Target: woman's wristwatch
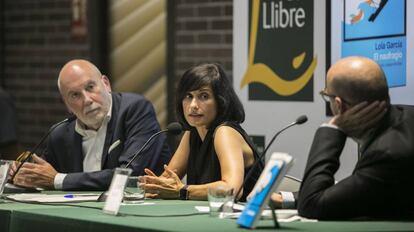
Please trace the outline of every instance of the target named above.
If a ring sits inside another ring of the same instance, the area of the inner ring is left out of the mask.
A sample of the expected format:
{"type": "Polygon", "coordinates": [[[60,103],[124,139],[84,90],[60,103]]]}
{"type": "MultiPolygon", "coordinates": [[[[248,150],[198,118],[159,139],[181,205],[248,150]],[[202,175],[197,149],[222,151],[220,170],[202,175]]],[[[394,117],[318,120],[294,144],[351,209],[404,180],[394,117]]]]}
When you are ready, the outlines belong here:
{"type": "Polygon", "coordinates": [[[188,200],[189,198],[188,185],[185,185],[180,189],[179,194],[179,199],[182,200],[188,200]]]}

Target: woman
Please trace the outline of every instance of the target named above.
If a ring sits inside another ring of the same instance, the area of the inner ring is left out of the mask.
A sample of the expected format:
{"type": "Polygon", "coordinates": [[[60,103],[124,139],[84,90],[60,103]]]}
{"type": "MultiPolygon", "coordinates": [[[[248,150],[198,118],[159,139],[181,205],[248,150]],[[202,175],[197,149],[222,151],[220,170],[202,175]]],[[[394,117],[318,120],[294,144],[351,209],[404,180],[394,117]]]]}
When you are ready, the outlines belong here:
{"type": "MultiPolygon", "coordinates": [[[[246,133],[238,124],[243,122],[245,115],[243,107],[221,66],[217,64],[204,64],[193,67],[184,73],[178,85],[176,103],[177,117],[181,124],[185,126],[186,130],[177,149],[168,166],[164,165],[165,171],[159,178],[151,171],[146,169],[145,183],[140,184],[146,189],[147,197],[156,198],[206,200],[208,187],[212,186],[225,185],[232,188],[235,192],[241,188],[244,177],[258,157],[257,153],[246,133]],[[182,184],[181,179],[187,173],[187,185],[182,184]]],[[[264,166],[260,164],[243,187],[243,192],[238,196],[243,200],[252,189],[264,166]]]]}

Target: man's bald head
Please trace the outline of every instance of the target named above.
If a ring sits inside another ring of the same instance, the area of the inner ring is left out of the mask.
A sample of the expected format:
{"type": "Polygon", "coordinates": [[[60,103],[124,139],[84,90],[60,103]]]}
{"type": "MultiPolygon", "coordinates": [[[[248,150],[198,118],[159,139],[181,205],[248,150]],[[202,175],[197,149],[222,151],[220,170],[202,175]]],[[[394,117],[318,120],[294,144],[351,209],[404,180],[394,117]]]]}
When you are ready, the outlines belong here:
{"type": "Polygon", "coordinates": [[[87,73],[88,75],[96,77],[101,78],[102,74],[96,66],[90,62],[86,60],[80,59],[76,59],[68,62],[63,66],[59,74],[58,80],[57,84],[60,91],[61,91],[62,79],[63,77],[63,82],[69,81],[65,79],[68,79],[70,82],[70,77],[77,77],[83,73],[87,73]]]}
{"type": "Polygon", "coordinates": [[[388,87],[384,73],[380,66],[372,60],[364,57],[351,56],[353,57],[347,57],[340,60],[329,68],[327,75],[327,88],[329,92],[342,98],[353,105],[364,101],[373,102],[371,101],[382,100],[389,101],[388,87]]]}

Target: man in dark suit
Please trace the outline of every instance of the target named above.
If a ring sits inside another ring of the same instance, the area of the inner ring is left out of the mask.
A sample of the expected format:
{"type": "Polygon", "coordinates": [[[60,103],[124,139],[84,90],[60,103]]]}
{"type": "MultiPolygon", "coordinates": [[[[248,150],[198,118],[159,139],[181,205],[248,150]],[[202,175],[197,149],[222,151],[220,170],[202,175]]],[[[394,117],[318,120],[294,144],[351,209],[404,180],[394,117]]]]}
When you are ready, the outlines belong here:
{"type": "MultiPolygon", "coordinates": [[[[19,185],[29,187],[41,187],[49,189],[78,190],[104,190],[108,188],[115,168],[126,164],[137,150],[142,147],[149,137],[160,130],[153,108],[150,102],[140,95],[124,93],[112,93],[108,78],[99,71],[96,66],[85,60],[72,60],[63,67],[59,75],[58,84],[59,90],[68,109],[76,116],[59,126],[50,134],[46,151],[44,155],[45,160],[34,154],[32,163],[25,163],[15,177],[14,182],[19,185]]],[[[155,139],[149,147],[143,151],[142,155],[132,163],[133,175],[143,174],[144,168],[156,169],[158,173],[162,173],[164,164],[168,163],[171,157],[165,136],[161,135],[155,139]]]]}
{"type": "Polygon", "coordinates": [[[316,132],[307,163],[297,202],[299,214],[305,217],[326,220],[339,220],[364,217],[377,218],[411,218],[414,214],[414,187],[413,183],[414,177],[414,108],[406,106],[390,105],[387,82],[380,66],[370,59],[361,57],[348,57],[337,62],[328,71],[326,88],[320,94],[329,102],[334,116],[328,123],[321,126],[316,132]],[[359,146],[359,159],[351,175],[335,184],[334,175],[340,165],[339,158],[348,136],[357,142],[359,146]]]}

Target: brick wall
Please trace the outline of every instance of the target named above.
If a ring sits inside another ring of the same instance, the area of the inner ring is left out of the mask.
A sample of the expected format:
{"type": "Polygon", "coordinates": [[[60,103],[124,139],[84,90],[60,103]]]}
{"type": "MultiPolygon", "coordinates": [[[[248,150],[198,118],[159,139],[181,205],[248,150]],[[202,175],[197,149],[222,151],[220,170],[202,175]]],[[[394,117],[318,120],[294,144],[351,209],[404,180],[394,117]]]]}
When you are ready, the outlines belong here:
{"type": "MultiPolygon", "coordinates": [[[[47,130],[52,124],[61,120],[67,116],[66,110],[61,100],[56,85],[56,80],[60,67],[70,59],[75,58],[94,59],[91,54],[92,46],[90,35],[81,40],[73,38],[70,32],[71,8],[71,0],[3,0],[3,17],[4,21],[3,46],[4,50],[3,63],[3,75],[2,80],[6,89],[14,97],[17,113],[19,141],[25,149],[31,148],[47,130]]],[[[232,76],[232,0],[175,0],[175,16],[174,74],[178,79],[188,67],[203,62],[218,62],[222,64],[228,74],[232,76]]]]}
{"type": "Polygon", "coordinates": [[[4,35],[3,80],[6,90],[14,97],[17,114],[19,142],[24,149],[31,148],[46,132],[51,125],[63,119],[68,115],[60,97],[56,84],[59,68],[70,59],[77,57],[88,59],[90,48],[88,38],[80,39],[73,38],[70,33],[71,11],[71,0],[3,0],[4,35]]]}
{"type": "Polygon", "coordinates": [[[232,77],[232,40],[233,4],[233,0],[222,0],[218,1],[212,0],[177,0],[176,10],[175,35],[175,76],[179,79],[185,70],[194,65],[204,62],[217,62],[223,65],[227,74],[232,77]]]}

